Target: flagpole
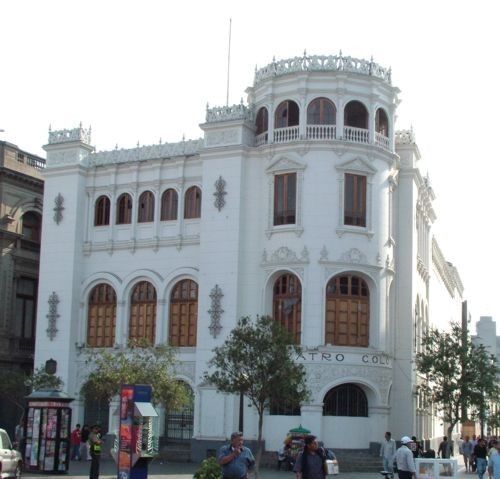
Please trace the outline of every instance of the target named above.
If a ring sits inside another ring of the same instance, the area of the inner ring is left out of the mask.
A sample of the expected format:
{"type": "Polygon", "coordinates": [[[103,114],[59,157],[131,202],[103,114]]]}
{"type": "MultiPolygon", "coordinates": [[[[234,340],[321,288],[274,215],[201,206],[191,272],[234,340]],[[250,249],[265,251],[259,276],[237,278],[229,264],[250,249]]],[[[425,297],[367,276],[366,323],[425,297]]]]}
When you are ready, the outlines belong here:
{"type": "Polygon", "coordinates": [[[227,71],[227,87],[226,102],[226,106],[228,106],[229,98],[229,92],[230,72],[230,63],[231,43],[231,32],[232,20],[230,17],[229,26],[229,35],[228,50],[227,71]]]}

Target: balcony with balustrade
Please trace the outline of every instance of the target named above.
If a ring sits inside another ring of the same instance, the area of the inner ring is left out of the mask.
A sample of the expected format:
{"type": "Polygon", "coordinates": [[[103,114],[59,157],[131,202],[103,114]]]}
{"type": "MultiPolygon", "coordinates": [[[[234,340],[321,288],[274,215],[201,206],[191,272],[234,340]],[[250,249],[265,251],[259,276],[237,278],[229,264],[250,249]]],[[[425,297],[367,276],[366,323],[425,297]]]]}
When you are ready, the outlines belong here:
{"type": "Polygon", "coordinates": [[[357,144],[374,145],[388,151],[393,151],[393,143],[389,135],[389,123],[387,113],[381,108],[377,109],[375,116],[371,118],[365,105],[359,101],[352,100],[347,104],[342,112],[338,112],[333,102],[325,98],[316,98],[308,104],[305,126],[301,124],[299,106],[293,100],[287,100],[279,104],[274,115],[274,122],[271,127],[266,107],[262,107],[258,110],[255,123],[256,127],[255,146],[260,147],[270,143],[279,144],[300,141],[338,141],[357,144]]]}

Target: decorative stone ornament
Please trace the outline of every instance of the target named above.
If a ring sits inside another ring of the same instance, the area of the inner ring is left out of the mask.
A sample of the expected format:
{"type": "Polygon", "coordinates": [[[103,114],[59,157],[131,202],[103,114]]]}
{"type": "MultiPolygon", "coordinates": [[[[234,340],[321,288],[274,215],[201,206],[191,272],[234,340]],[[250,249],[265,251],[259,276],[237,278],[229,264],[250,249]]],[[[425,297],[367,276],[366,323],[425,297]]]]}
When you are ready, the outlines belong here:
{"type": "Polygon", "coordinates": [[[58,331],[56,326],[57,318],[61,317],[57,312],[57,306],[60,301],[57,294],[54,291],[50,296],[48,300],[49,308],[49,312],[46,316],[48,319],[48,323],[47,334],[50,340],[54,340],[53,339],[58,331]]]}
{"type": "Polygon", "coordinates": [[[59,225],[63,218],[63,214],[62,213],[64,209],[65,209],[63,205],[64,201],[64,197],[59,192],[54,201],[55,202],[55,206],[53,209],[55,213],[54,214],[54,221],[59,225]]]}
{"type": "Polygon", "coordinates": [[[224,296],[220,287],[216,284],[212,290],[209,296],[211,299],[211,308],[208,312],[210,316],[211,320],[210,324],[209,329],[213,337],[216,338],[220,332],[222,328],[220,321],[222,314],[224,311],[221,307],[221,298],[224,296]]]}
{"type": "Polygon", "coordinates": [[[215,196],[214,205],[214,206],[218,209],[219,213],[226,203],[224,198],[227,193],[225,190],[226,182],[222,177],[223,176],[219,176],[218,180],[214,183],[216,190],[213,194],[215,196]]]}

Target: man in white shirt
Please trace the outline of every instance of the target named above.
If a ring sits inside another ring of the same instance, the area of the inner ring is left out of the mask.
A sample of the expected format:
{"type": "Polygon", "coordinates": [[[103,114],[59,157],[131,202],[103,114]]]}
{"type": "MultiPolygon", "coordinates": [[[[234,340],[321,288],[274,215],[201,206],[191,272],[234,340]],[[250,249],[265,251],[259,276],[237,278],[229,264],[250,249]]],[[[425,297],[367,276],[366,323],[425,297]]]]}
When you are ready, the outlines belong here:
{"type": "Polygon", "coordinates": [[[396,451],[396,445],[395,441],[391,437],[391,432],[385,432],[385,440],[382,442],[380,450],[380,456],[383,460],[383,465],[384,471],[389,472],[393,478],[394,469],[393,468],[393,464],[396,451]]]}
{"type": "Polygon", "coordinates": [[[401,447],[397,450],[396,455],[396,460],[398,472],[399,479],[416,479],[416,471],[414,459],[412,451],[409,449],[408,445],[412,442],[411,438],[407,436],[403,436],[401,440],[401,447]]]}

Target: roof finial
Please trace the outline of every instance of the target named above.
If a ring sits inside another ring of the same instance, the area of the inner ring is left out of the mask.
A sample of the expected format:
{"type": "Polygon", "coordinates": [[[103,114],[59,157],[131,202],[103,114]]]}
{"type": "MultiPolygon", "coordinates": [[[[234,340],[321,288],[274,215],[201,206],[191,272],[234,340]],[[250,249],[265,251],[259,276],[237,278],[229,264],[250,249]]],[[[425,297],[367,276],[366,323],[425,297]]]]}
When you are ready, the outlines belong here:
{"type": "Polygon", "coordinates": [[[303,56],[306,57],[307,55],[306,49],[304,49],[304,53],[303,56]]]}
{"type": "Polygon", "coordinates": [[[139,148],[140,144],[138,139],[137,144],[137,148],[139,148]]]}
{"type": "Polygon", "coordinates": [[[160,137],[159,139],[159,143],[161,146],[162,142],[162,137],[160,137]]]}

